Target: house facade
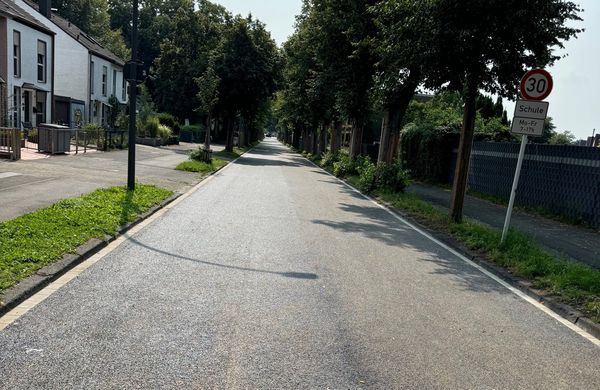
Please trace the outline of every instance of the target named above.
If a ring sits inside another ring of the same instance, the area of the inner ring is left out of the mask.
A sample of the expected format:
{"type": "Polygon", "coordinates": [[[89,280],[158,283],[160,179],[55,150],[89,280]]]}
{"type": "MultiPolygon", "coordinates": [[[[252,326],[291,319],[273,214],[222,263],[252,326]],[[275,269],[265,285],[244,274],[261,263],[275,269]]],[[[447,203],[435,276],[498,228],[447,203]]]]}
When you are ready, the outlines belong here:
{"type": "Polygon", "coordinates": [[[54,63],[54,33],[38,20],[10,0],[0,0],[0,125],[18,128],[26,128],[35,127],[39,124],[53,121],[52,103],[53,99],[54,63]]]}
{"type": "Polygon", "coordinates": [[[123,75],[124,61],[104,47],[93,37],[79,29],[76,25],[52,12],[50,0],[40,0],[39,5],[29,0],[14,0],[14,2],[32,16],[39,19],[44,26],[55,34],[56,53],[55,58],[56,65],[53,106],[55,114],[54,121],[61,124],[77,127],[87,123],[94,123],[100,125],[106,125],[111,107],[109,100],[113,95],[117,100],[119,104],[127,104],[127,90],[123,75]]]}

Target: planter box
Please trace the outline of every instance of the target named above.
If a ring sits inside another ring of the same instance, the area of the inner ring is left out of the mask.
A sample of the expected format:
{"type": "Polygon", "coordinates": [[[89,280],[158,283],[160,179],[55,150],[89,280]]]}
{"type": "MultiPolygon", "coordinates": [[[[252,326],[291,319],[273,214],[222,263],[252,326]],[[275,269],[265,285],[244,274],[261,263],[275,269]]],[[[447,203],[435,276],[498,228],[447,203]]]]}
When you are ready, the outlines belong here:
{"type": "Polygon", "coordinates": [[[136,138],[136,144],[144,145],[149,146],[155,147],[164,145],[163,144],[163,140],[159,138],[143,138],[140,137],[136,138]]]}

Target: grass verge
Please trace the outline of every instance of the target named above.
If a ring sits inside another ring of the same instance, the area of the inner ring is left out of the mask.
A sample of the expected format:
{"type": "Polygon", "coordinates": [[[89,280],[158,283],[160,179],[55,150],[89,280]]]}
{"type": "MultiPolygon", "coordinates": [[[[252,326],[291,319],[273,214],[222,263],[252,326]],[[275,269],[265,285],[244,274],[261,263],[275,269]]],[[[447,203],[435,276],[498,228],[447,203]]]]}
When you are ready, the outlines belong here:
{"type": "Polygon", "coordinates": [[[172,195],[171,191],[148,185],[137,184],[135,192],[128,192],[125,187],[115,187],[107,189],[100,189],[86,195],[61,201],[51,206],[9,221],[0,222],[0,293],[25,278],[31,275],[44,266],[60,259],[66,254],[74,252],[77,247],[94,238],[102,239],[107,235],[115,235],[119,227],[128,222],[134,221],[138,216],[172,195]]]}
{"type": "Polygon", "coordinates": [[[205,175],[216,171],[228,163],[228,162],[214,157],[211,163],[202,162],[194,160],[185,161],[179,164],[175,169],[177,170],[191,172],[196,172],[205,175]]]}

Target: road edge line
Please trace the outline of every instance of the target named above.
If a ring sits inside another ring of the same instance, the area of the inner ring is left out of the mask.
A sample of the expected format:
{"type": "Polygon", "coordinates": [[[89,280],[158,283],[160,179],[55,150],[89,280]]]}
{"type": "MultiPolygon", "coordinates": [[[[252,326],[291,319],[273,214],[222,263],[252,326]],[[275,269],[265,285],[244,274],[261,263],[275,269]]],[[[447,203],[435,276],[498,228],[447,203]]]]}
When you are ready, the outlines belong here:
{"type": "Polygon", "coordinates": [[[404,218],[385,205],[382,204],[373,198],[365,194],[347,182],[337,177],[305,157],[298,153],[303,158],[311,164],[351,190],[378,207],[384,210],[389,214],[402,223],[439,246],[456,257],[482,273],[511,292],[532,305],[566,327],[589,341],[596,346],[600,348],[600,340],[590,332],[560,315],[540,302],[514,286],[502,278],[486,268],[463,255],[458,250],[443,242],[424,230],[404,218]]]}

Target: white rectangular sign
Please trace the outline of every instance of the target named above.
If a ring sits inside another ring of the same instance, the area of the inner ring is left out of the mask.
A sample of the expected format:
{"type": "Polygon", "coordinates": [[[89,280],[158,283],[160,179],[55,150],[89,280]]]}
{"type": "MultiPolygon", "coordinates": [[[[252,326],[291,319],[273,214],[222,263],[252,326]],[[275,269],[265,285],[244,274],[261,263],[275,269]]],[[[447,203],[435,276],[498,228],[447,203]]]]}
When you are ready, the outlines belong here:
{"type": "Polygon", "coordinates": [[[512,123],[511,133],[532,136],[537,137],[542,136],[544,127],[544,119],[535,119],[518,117],[514,117],[512,123]]]}
{"type": "Polygon", "coordinates": [[[549,104],[548,102],[536,101],[532,101],[518,100],[515,106],[515,112],[514,117],[545,120],[547,116],[549,104]]]}

